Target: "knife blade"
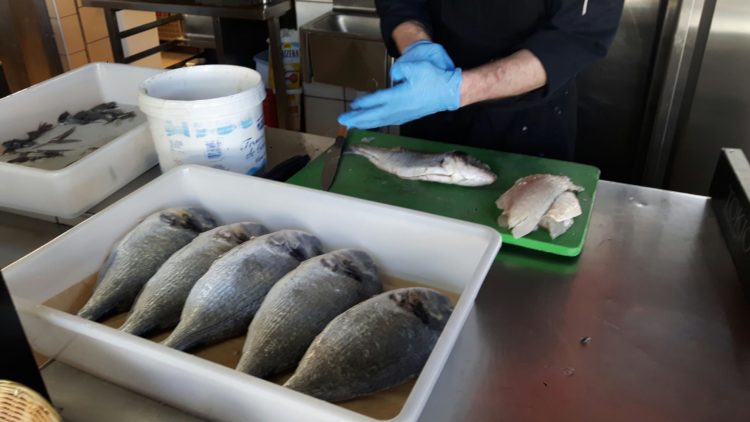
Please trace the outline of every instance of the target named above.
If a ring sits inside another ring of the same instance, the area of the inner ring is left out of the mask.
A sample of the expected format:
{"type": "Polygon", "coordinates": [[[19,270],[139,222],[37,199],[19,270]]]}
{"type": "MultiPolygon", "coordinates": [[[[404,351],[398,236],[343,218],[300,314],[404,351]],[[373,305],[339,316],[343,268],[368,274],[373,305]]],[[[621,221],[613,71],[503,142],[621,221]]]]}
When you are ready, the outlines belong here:
{"type": "Polygon", "coordinates": [[[321,188],[326,191],[330,190],[338,172],[341,157],[347,136],[347,128],[341,125],[339,125],[336,138],[333,146],[327,150],[325,154],[321,182],[321,188]]]}

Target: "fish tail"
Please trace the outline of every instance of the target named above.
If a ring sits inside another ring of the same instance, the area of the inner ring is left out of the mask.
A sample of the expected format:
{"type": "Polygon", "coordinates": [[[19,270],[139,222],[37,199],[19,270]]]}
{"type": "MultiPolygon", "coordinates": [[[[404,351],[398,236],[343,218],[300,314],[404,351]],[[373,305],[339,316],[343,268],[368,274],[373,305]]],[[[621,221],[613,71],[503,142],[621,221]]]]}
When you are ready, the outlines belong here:
{"type": "Polygon", "coordinates": [[[166,339],[161,342],[162,345],[179,350],[183,351],[193,346],[193,342],[189,334],[183,330],[175,329],[166,339]]]}
{"type": "Polygon", "coordinates": [[[102,313],[100,309],[96,309],[98,307],[87,304],[77,312],[77,316],[89,320],[93,321],[97,321],[101,317],[102,313]]]}
{"type": "Polygon", "coordinates": [[[144,326],[138,320],[135,315],[131,315],[119,329],[121,331],[138,336],[141,336],[146,330],[144,326]]]}
{"type": "Polygon", "coordinates": [[[264,377],[269,374],[262,369],[258,359],[254,359],[253,353],[243,352],[239,362],[236,367],[236,370],[251,375],[258,377],[264,377]]]}

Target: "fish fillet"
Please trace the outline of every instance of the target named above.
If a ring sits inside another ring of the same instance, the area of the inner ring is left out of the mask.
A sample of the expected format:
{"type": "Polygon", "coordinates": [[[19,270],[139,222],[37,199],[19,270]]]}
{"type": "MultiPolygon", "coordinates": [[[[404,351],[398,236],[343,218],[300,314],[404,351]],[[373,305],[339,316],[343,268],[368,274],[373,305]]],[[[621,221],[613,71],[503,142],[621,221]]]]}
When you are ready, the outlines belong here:
{"type": "Polygon", "coordinates": [[[552,205],[540,222],[539,226],[546,229],[550,234],[551,238],[554,239],[565,233],[573,224],[573,218],[582,214],[582,210],[576,194],[570,191],[566,191],[556,198],[552,205]]]}
{"type": "Polygon", "coordinates": [[[557,197],[545,215],[545,218],[548,218],[556,222],[560,222],[574,218],[582,214],[582,210],[576,194],[570,191],[566,191],[557,197]]]}
{"type": "Polygon", "coordinates": [[[498,220],[500,224],[510,228],[513,236],[517,238],[525,236],[537,228],[543,217],[552,206],[554,201],[562,194],[567,191],[583,191],[582,187],[576,185],[566,176],[562,176],[546,174],[535,174],[517,180],[511,188],[498,198],[496,205],[504,211],[498,220]]]}

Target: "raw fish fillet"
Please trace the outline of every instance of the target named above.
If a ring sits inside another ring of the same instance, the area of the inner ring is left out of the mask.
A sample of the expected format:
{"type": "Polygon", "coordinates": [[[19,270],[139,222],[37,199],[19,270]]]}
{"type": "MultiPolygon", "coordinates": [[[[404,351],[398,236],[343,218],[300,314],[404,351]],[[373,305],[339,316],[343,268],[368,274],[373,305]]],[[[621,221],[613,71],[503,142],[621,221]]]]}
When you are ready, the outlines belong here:
{"type": "Polygon", "coordinates": [[[568,191],[558,196],[540,222],[540,226],[548,230],[552,239],[554,239],[565,233],[573,224],[573,218],[582,214],[582,209],[575,193],[568,191]]]}
{"type": "Polygon", "coordinates": [[[576,185],[566,176],[561,176],[546,174],[535,174],[517,180],[511,188],[498,198],[496,205],[504,212],[498,220],[499,224],[511,228],[512,235],[517,238],[524,236],[535,230],[558,196],[567,191],[583,191],[582,187],[576,185]]]}
{"type": "Polygon", "coordinates": [[[545,228],[549,233],[552,239],[555,239],[566,232],[574,223],[573,219],[564,220],[559,222],[545,216],[540,223],[540,227],[545,228]]]}

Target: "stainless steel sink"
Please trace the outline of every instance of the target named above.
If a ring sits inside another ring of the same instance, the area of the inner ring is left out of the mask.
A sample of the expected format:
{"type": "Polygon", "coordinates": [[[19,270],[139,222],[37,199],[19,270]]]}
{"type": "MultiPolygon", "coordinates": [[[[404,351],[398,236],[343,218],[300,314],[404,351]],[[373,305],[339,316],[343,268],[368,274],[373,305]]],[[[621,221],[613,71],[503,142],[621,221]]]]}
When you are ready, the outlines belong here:
{"type": "Polygon", "coordinates": [[[359,38],[376,41],[382,40],[379,24],[379,18],[372,16],[349,14],[345,14],[333,12],[325,15],[303,26],[304,30],[312,32],[339,33],[344,36],[359,38]]]}
{"type": "Polygon", "coordinates": [[[360,91],[372,91],[387,87],[389,82],[388,74],[391,60],[388,55],[380,33],[380,21],[376,15],[371,15],[334,11],[326,14],[300,28],[300,35],[304,81],[309,82],[314,81],[353,88],[360,91]]]}

